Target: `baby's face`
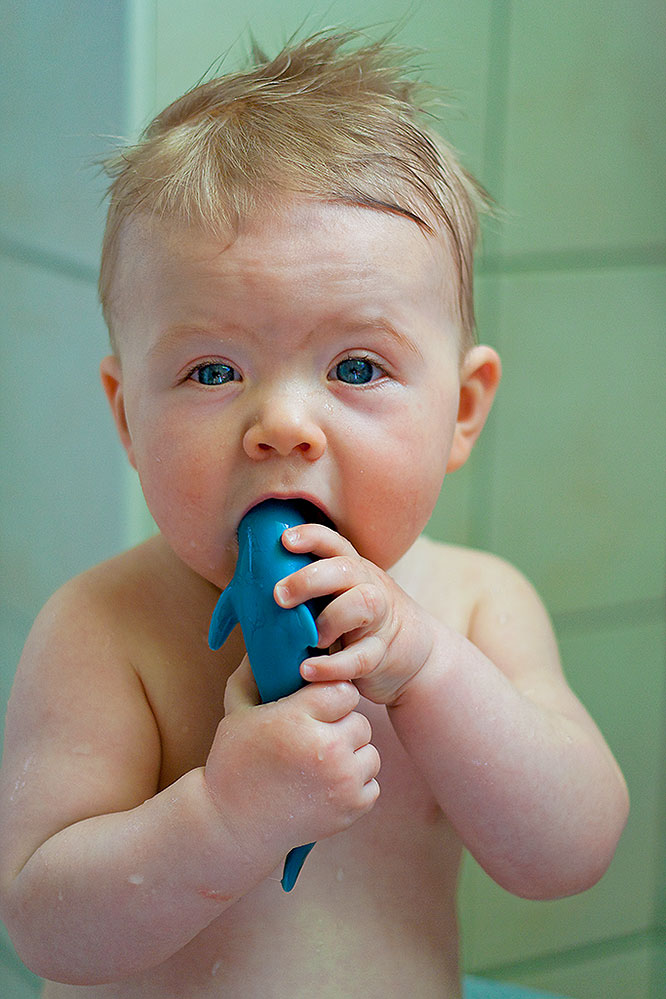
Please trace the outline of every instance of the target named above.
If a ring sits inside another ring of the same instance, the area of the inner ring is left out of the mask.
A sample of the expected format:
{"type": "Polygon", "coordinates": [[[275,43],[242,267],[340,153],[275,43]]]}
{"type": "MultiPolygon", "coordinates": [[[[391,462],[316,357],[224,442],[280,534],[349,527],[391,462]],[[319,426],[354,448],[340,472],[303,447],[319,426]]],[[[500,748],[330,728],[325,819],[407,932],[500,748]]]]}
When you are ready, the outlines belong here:
{"type": "Polygon", "coordinates": [[[370,209],[302,200],[289,203],[281,214],[260,213],[245,224],[236,238],[226,242],[160,223],[136,223],[124,243],[118,281],[118,336],[130,457],[139,473],[147,502],[160,529],[178,555],[199,574],[221,587],[234,571],[236,526],[247,509],[267,496],[302,496],[316,503],[364,556],[387,569],[409,548],[427,522],[444,478],[459,404],[459,331],[453,315],[454,273],[444,245],[404,217],[370,209]]]}

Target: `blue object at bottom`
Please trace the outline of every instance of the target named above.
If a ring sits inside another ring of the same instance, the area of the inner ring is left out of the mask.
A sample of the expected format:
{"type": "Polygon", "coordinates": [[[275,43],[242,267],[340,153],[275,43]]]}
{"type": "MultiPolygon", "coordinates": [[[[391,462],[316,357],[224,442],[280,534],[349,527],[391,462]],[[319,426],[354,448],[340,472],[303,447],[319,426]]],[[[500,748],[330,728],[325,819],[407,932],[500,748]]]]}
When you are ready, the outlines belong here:
{"type": "Polygon", "coordinates": [[[289,892],[293,889],[303,864],[309,853],[315,845],[315,843],[311,843],[303,846],[293,848],[288,854],[284,864],[283,875],[281,881],[282,887],[285,892],[289,892]]]}
{"type": "Polygon", "coordinates": [[[465,976],[463,986],[463,999],[567,999],[567,997],[559,996],[541,991],[537,991],[506,983],[495,982],[472,976],[465,976]]]}

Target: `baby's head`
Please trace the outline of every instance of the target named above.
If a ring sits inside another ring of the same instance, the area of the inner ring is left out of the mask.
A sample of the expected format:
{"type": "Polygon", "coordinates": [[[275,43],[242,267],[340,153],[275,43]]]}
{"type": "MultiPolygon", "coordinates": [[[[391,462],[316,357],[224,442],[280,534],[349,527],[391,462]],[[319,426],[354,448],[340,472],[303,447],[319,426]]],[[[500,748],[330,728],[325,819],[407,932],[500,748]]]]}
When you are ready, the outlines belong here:
{"type": "Polygon", "coordinates": [[[422,117],[416,101],[418,86],[406,76],[394,49],[383,42],[350,48],[354,35],[323,33],[283,50],[272,62],[256,51],[256,64],[247,70],[202,83],[173,103],[154,119],[136,146],[126,149],[106,165],[113,179],[100,275],[100,297],[113,342],[118,259],[128,221],[139,216],[200,228],[209,235],[233,232],[256,210],[278,205],[290,196],[305,195],[323,201],[362,206],[411,218],[425,233],[438,235],[446,242],[457,287],[451,290],[463,355],[474,341],[472,270],[478,210],[486,206],[485,194],[458,162],[450,147],[418,119],[422,117]]]}

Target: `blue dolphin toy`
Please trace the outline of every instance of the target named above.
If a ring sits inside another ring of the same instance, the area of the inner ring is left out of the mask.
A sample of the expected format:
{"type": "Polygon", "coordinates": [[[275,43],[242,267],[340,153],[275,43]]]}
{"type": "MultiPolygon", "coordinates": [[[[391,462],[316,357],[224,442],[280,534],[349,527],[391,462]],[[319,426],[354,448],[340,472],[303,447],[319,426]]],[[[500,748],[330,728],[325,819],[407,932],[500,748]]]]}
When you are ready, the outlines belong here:
{"type": "MultiPolygon", "coordinates": [[[[318,639],[315,618],[317,611],[311,602],[287,610],[274,602],[273,589],[278,581],[316,559],[314,555],[289,553],[280,541],[285,528],[311,522],[322,522],[322,512],[304,501],[267,500],[248,511],[238,527],[239,553],[234,577],[222,593],[214,610],[209,629],[209,645],[214,651],[220,648],[236,623],[240,623],[249,659],[262,702],[274,701],[295,691],[306,684],[299,672],[302,661],[313,653],[322,654],[316,647],[318,639]]],[[[305,859],[315,843],[291,849],[286,858],[281,883],[286,893],[293,889],[305,859]]]]}

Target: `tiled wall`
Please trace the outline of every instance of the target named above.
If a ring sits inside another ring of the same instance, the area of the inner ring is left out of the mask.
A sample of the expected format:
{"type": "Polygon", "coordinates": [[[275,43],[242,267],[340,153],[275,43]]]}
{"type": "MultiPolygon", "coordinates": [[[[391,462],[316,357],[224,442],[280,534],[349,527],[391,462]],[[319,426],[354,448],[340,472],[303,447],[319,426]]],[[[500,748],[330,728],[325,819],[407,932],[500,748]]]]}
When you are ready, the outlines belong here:
{"type": "MultiPolygon", "coordinates": [[[[428,50],[431,82],[454,92],[445,130],[504,209],[504,221],[487,226],[477,279],[480,337],[498,347],[504,362],[504,381],[486,433],[468,466],[447,482],[430,530],[441,538],[490,548],[517,564],[537,585],[554,617],[569,680],[597,719],[626,773],[632,796],[632,815],[611,870],[592,892],[553,904],[525,902],[507,895],[469,862],[463,878],[464,959],[469,970],[586,999],[657,999],[663,981],[666,926],[663,762],[666,739],[662,594],[664,561],[664,345],[663,48],[666,19],[660,0],[556,0],[425,0],[366,0],[362,25],[386,23],[408,12],[399,40],[428,50]]],[[[29,0],[3,16],[2,54],[11,100],[0,146],[3,382],[2,583],[3,643],[11,665],[38,605],[61,580],[137,536],[145,520],[94,384],[105,337],[95,304],[94,275],[100,231],[99,180],[80,166],[105,147],[94,136],[126,131],[192,84],[227,48],[230,67],[242,57],[250,25],[261,44],[272,50],[304,22],[307,31],[333,23],[360,26],[357,0],[251,0],[244,6],[209,0],[144,0],[41,3],[29,0]]],[[[0,970],[16,997],[32,994],[30,980],[8,956],[0,970]]],[[[12,666],[1,678],[7,692],[12,666]]]]}
{"type": "MultiPolygon", "coordinates": [[[[107,148],[107,136],[123,132],[125,15],[122,5],[95,0],[81,4],[78,0],[24,0],[19,4],[3,4],[0,34],[0,64],[2,76],[0,163],[0,428],[0,543],[2,570],[0,577],[0,692],[3,716],[15,666],[32,620],[51,592],[66,579],[121,548],[126,535],[126,473],[97,377],[98,362],[106,349],[106,334],[96,302],[96,274],[103,215],[100,203],[104,186],[91,162],[107,148]]],[[[15,959],[5,935],[0,937],[0,995],[16,999],[36,993],[37,982],[15,959]]]]}
{"type": "Polygon", "coordinates": [[[106,405],[97,386],[97,368],[108,339],[96,303],[96,277],[103,213],[100,203],[104,188],[93,162],[107,146],[106,136],[122,131],[124,16],[122,4],[28,1],[3,8],[0,55],[3,76],[0,133],[0,290],[2,305],[0,388],[2,475],[0,482],[0,531],[3,571],[0,578],[3,654],[2,685],[5,696],[27,628],[49,594],[67,578],[120,547],[125,535],[124,473],[106,405]]]}
{"type": "Polygon", "coordinates": [[[664,319],[663,83],[664,8],[658,3],[514,2],[488,5],[496,26],[490,39],[486,131],[482,175],[507,212],[500,230],[492,230],[479,266],[480,334],[500,349],[505,374],[487,438],[449,499],[444,491],[435,524],[444,537],[450,515],[460,540],[486,546],[516,563],[536,584],[554,617],[568,678],[601,726],[625,771],[632,797],[632,815],[609,874],[593,890],[577,898],[546,904],[521,901],[502,892],[470,861],[463,880],[466,964],[485,974],[589,999],[663,996],[665,939],[664,926],[664,632],[663,615],[665,470],[663,384],[666,357],[664,319]],[[455,501],[465,504],[462,522],[455,501]]]}

